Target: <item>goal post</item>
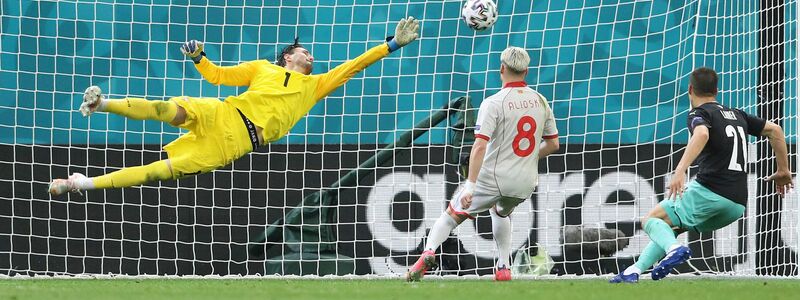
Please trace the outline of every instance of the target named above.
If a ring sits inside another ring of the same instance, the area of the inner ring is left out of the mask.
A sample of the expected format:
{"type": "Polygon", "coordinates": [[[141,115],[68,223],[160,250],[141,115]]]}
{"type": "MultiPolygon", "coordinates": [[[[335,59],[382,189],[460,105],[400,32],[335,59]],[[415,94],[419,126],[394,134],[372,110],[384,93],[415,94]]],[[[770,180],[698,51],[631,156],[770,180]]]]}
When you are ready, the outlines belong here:
{"type": "MultiPolygon", "coordinates": [[[[720,102],[779,122],[785,130],[794,173],[798,172],[799,84],[798,1],[724,0],[653,1],[497,1],[499,18],[492,28],[477,33],[461,21],[462,0],[412,1],[369,0],[261,1],[21,0],[0,3],[0,275],[238,275],[313,274],[400,276],[414,263],[433,224],[460,182],[472,122],[441,115],[455,99],[469,99],[473,115],[483,99],[501,90],[499,54],[508,46],[524,47],[532,58],[526,83],[546,97],[554,111],[561,149],[541,162],[538,190],[512,214],[514,257],[522,274],[607,275],[631,265],[648,240],[637,220],[665,197],[665,188],[689,138],[686,127],[688,75],[697,66],[713,67],[720,75],[720,102]],[[285,137],[212,173],[142,186],[49,197],[46,184],[75,172],[94,176],[167,158],[160,148],[186,132],[159,122],[130,120],[101,112],[84,119],[77,111],[84,88],[97,84],[112,98],[130,96],[159,100],[182,95],[223,99],[246,92],[246,87],[211,86],[178,50],[184,40],[203,40],[208,59],[223,67],[258,59],[274,61],[281,48],[298,38],[314,57],[314,74],[323,73],[381,43],[405,15],[420,19],[420,38],[367,68],[318,104],[285,137]]],[[[678,239],[690,245],[694,256],[678,273],[745,276],[798,276],[800,249],[800,192],[781,202],[762,180],[773,162],[767,141],[748,140],[748,203],[744,218],[712,234],[685,233],[678,239]]],[[[442,244],[436,275],[487,275],[492,273],[496,252],[488,214],[463,224],[442,244]]]]}
{"type": "MultiPolygon", "coordinates": [[[[795,36],[800,33],[800,7],[795,6],[788,10],[788,14],[794,13],[794,26],[788,26],[788,36],[795,36]]],[[[793,64],[789,64],[788,71],[794,70],[795,77],[800,75],[800,62],[798,62],[797,55],[800,55],[800,42],[795,41],[794,46],[794,55],[795,59],[793,64]]],[[[794,88],[794,97],[787,97],[787,99],[794,98],[794,110],[788,110],[791,112],[793,111],[796,115],[800,109],[800,83],[796,80],[791,83],[794,88]]],[[[794,245],[795,249],[800,249],[800,209],[797,209],[796,223],[796,236],[794,245]]],[[[795,167],[794,176],[794,181],[797,185],[797,181],[800,177],[796,175],[800,170],[800,155],[798,155],[800,149],[795,149],[794,156],[795,167]]],[[[792,120],[795,126],[795,147],[797,147],[798,141],[798,136],[800,133],[800,120],[796,117],[792,120]]],[[[793,192],[793,201],[800,204],[800,194],[795,189],[793,192]]],[[[800,251],[795,251],[796,257],[796,261],[800,262],[800,251]]],[[[800,271],[796,276],[800,278],[800,271]]],[[[792,90],[790,85],[789,91],[792,90]]],[[[789,47],[793,46],[789,43],[789,47]]],[[[793,103],[790,101],[790,105],[793,103]]]]}

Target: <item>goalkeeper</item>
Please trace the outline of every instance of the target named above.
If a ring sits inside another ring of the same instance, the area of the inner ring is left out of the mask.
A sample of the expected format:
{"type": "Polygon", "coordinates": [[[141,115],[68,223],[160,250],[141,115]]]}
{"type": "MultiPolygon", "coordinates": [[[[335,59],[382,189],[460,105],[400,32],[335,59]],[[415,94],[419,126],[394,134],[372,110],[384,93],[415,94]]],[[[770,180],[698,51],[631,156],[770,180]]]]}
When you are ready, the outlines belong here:
{"type": "Polygon", "coordinates": [[[193,60],[197,69],[206,80],[215,85],[248,86],[247,91],[240,95],[227,97],[224,101],[214,98],[175,97],[165,101],[150,101],[138,98],[127,98],[119,100],[104,99],[99,88],[95,86],[87,88],[80,110],[85,117],[96,111],[110,112],[133,119],[162,121],[190,131],[164,147],[168,158],[144,166],[130,167],[101,176],[89,178],[79,173],[74,173],[66,179],[54,179],[48,189],[52,195],[96,189],[120,188],[140,185],[151,181],[168,180],[209,172],[229,164],[260,146],[281,139],[318,102],[366,67],[415,40],[418,36],[419,23],[412,17],[400,19],[392,38],[387,38],[388,42],[372,48],[353,60],[344,63],[324,74],[312,75],[314,57],[295,39],[293,44],[284,48],[275,65],[263,60],[250,61],[235,66],[221,67],[215,65],[205,57],[202,43],[195,41],[186,42],[181,48],[182,52],[193,60]]]}

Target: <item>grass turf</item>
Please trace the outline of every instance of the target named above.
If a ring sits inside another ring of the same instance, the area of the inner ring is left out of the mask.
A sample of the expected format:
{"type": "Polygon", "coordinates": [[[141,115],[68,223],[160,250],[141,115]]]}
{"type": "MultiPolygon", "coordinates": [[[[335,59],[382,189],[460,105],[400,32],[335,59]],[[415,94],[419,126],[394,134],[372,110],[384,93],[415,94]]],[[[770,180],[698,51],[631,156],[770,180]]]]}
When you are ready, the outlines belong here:
{"type": "Polygon", "coordinates": [[[409,284],[400,280],[316,280],[246,279],[242,280],[190,279],[50,279],[0,280],[0,299],[252,299],[345,299],[349,300],[372,299],[482,299],[499,300],[532,299],[632,299],[640,300],[663,299],[677,300],[722,299],[798,299],[800,292],[800,280],[794,279],[781,280],[759,279],[672,279],[657,282],[644,280],[638,284],[612,285],[600,279],[584,280],[557,279],[549,280],[521,280],[509,282],[495,282],[488,280],[432,280],[409,284]]]}

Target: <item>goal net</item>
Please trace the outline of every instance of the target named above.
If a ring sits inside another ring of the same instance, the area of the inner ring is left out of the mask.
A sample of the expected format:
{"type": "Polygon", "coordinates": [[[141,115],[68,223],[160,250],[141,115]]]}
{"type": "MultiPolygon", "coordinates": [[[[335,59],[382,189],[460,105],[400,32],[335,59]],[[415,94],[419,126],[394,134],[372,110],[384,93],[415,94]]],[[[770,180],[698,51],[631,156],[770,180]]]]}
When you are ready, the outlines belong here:
{"type": "MultiPolygon", "coordinates": [[[[492,29],[475,33],[460,20],[462,1],[321,0],[317,1],[167,1],[163,0],[21,1],[0,3],[0,275],[126,274],[131,275],[402,275],[417,258],[430,228],[459,184],[462,156],[471,144],[470,117],[483,99],[500,90],[499,53],[509,45],[527,48],[532,60],[527,83],[548,98],[555,113],[562,149],[541,162],[539,188],[512,214],[514,270],[520,274],[609,274],[631,265],[648,240],[637,220],[665,197],[665,186],[687,143],[688,77],[693,68],[708,65],[720,73],[720,101],[781,124],[787,136],[793,173],[796,169],[798,121],[797,1],[498,1],[499,19],[492,29]],[[313,108],[286,137],[210,174],[128,188],[49,197],[47,183],[75,172],[93,176],[166,158],[160,148],[184,132],[155,121],[137,121],[99,112],[86,119],[77,112],[84,88],[97,84],[112,98],[130,96],[159,100],[181,95],[224,99],[247,89],[207,84],[178,49],[185,40],[205,41],[207,57],[221,66],[259,59],[274,61],[281,48],[297,38],[315,56],[314,73],[322,73],[384,41],[404,15],[421,19],[421,38],[364,70],[313,108]]],[[[744,218],[714,233],[687,233],[679,238],[693,249],[693,259],[676,270],[681,273],[798,276],[799,231],[797,193],[781,199],[763,179],[775,169],[767,141],[748,139],[749,200],[744,218]]],[[[496,255],[488,213],[458,227],[440,249],[438,275],[491,275],[496,255]]]]}

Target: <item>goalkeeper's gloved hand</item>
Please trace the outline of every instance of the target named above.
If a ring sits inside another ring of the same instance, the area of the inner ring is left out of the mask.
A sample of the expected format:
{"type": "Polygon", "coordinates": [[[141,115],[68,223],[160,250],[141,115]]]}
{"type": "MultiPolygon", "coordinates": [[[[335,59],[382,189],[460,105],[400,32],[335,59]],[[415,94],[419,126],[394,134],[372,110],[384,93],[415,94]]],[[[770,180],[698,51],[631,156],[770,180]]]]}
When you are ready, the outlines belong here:
{"type": "Polygon", "coordinates": [[[203,43],[196,40],[192,40],[184,43],[181,47],[181,52],[193,60],[196,65],[203,59],[201,58],[206,55],[203,51],[203,43]]]}
{"type": "Polygon", "coordinates": [[[391,52],[396,50],[410,43],[418,38],[419,22],[412,17],[408,17],[400,20],[396,28],[394,37],[388,42],[389,47],[391,52]]]}

